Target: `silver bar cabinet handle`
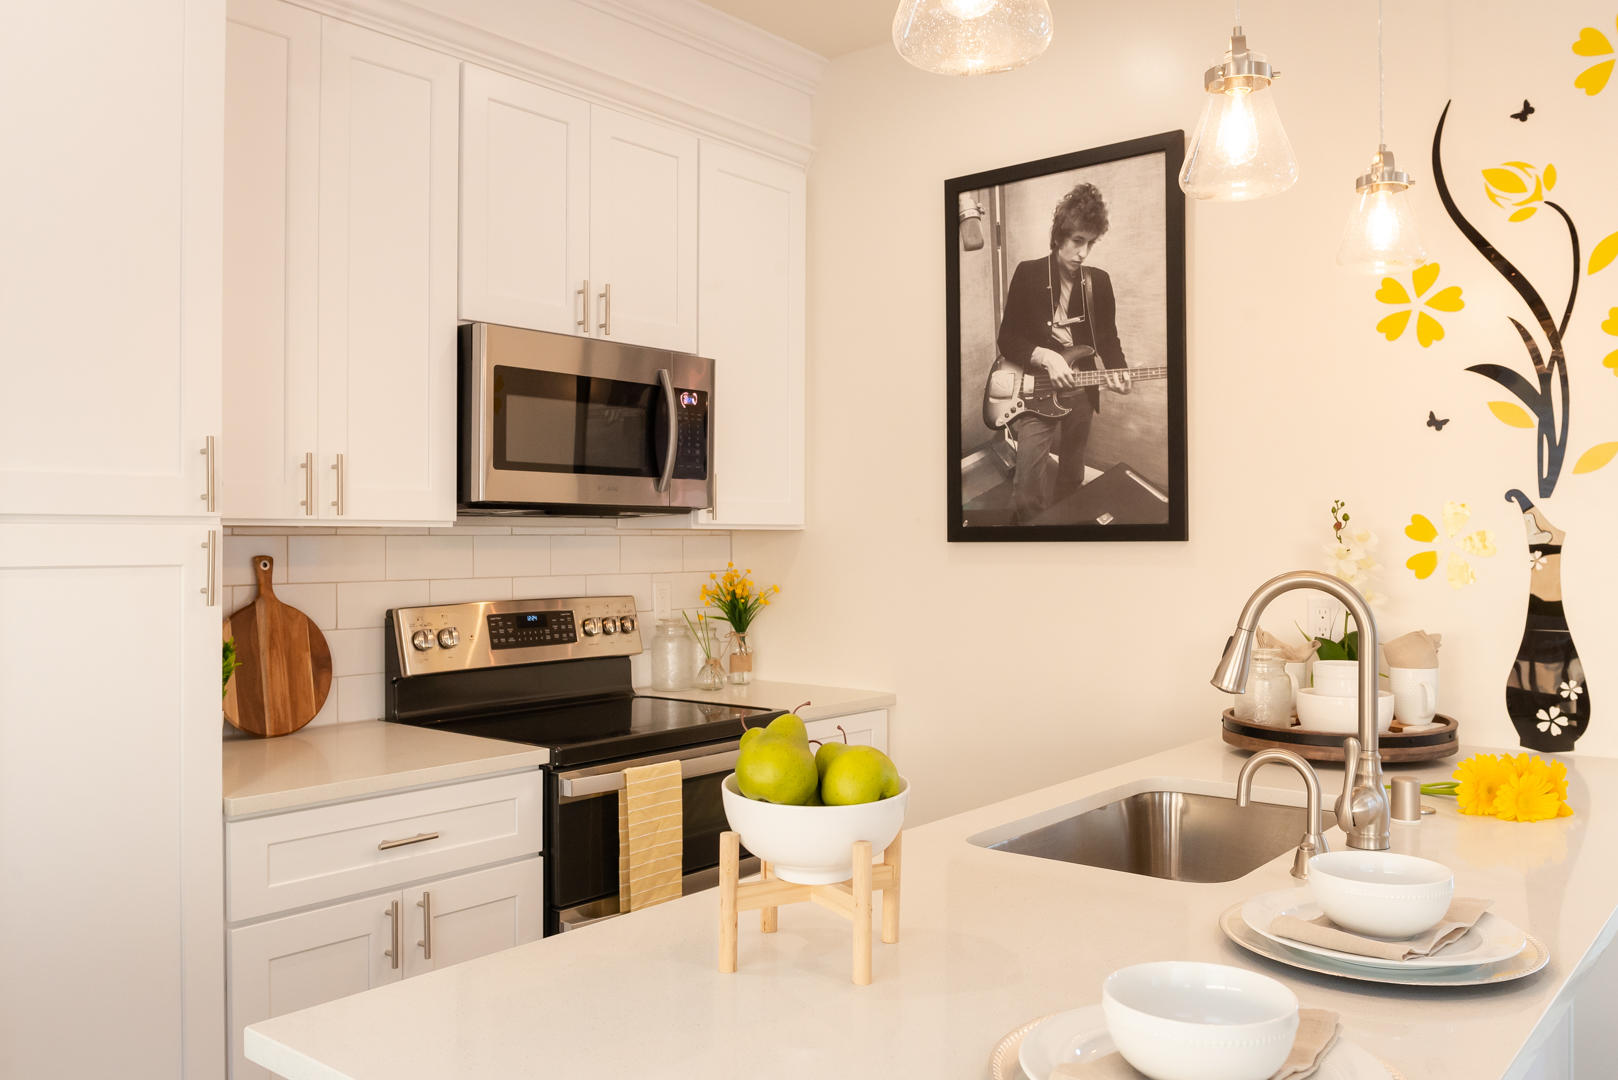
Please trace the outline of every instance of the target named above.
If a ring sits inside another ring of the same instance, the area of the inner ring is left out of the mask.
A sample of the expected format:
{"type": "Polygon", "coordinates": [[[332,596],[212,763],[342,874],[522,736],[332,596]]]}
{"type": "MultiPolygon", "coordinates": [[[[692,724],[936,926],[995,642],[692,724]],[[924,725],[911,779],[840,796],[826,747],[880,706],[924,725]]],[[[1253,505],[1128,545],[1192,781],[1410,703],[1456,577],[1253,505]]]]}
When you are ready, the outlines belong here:
{"type": "Polygon", "coordinates": [[[603,308],[603,318],[599,326],[605,336],[611,336],[611,287],[609,283],[603,286],[603,291],[600,295],[603,308]]]}
{"type": "Polygon", "coordinates": [[[378,844],[378,850],[383,851],[436,839],[440,836],[438,831],[421,833],[407,838],[383,841],[378,844]]]}
{"type": "Polygon", "coordinates": [[[589,279],[584,279],[581,287],[576,293],[579,299],[579,315],[576,321],[577,328],[587,332],[588,328],[589,312],[590,284],[589,279]]]}
{"type": "Polygon", "coordinates": [[[430,960],[432,956],[432,911],[430,891],[424,891],[422,899],[417,902],[417,906],[423,908],[423,938],[416,943],[423,949],[424,959],[430,960]]]}
{"type": "Polygon", "coordinates": [[[205,505],[205,512],[212,513],[216,511],[216,472],[215,439],[214,435],[207,435],[205,439],[205,446],[200,452],[205,458],[205,492],[200,496],[205,505]]]}
{"type": "Polygon", "coordinates": [[[665,450],[665,457],[661,474],[655,485],[655,491],[663,492],[669,489],[675,465],[678,433],[678,420],[675,393],[669,369],[659,369],[657,375],[658,383],[663,389],[668,411],[668,427],[665,450]]]}
{"type": "Polygon", "coordinates": [[[390,937],[391,948],[384,951],[384,955],[391,959],[391,966],[394,970],[400,967],[400,901],[396,899],[390,903],[390,907],[384,910],[384,914],[388,916],[391,922],[390,937]]]}
{"type": "Polygon", "coordinates": [[[207,564],[205,584],[199,591],[205,596],[206,606],[211,607],[217,606],[218,596],[215,557],[215,550],[217,542],[217,530],[208,530],[205,541],[201,546],[206,552],[207,564]]]}
{"type": "Polygon", "coordinates": [[[314,504],[316,500],[315,489],[314,452],[306,452],[300,467],[305,471],[305,498],[299,504],[304,507],[306,516],[313,516],[315,512],[314,504]]]}
{"type": "Polygon", "coordinates": [[[345,512],[344,502],[345,498],[345,482],[344,453],[338,452],[332,467],[336,474],[336,497],[331,504],[335,509],[338,515],[342,516],[345,512]]]}

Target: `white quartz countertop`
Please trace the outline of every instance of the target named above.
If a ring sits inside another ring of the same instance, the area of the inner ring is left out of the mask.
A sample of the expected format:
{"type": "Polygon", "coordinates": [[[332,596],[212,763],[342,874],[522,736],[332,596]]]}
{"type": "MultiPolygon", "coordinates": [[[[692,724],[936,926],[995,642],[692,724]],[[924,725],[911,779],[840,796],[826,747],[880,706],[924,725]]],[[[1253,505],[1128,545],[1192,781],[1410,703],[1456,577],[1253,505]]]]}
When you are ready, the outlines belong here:
{"type": "MultiPolygon", "coordinates": [[[[1228,906],[1262,892],[1290,887],[1290,850],[1241,879],[1216,885],[1176,882],[989,850],[967,842],[974,834],[1072,804],[1087,808],[1136,791],[1176,787],[1230,795],[1244,756],[1212,738],[909,830],[904,835],[901,941],[874,945],[872,985],[851,984],[848,923],[810,903],[780,909],[778,933],[764,936],[753,913],[742,914],[738,973],[716,971],[718,898],[714,890],[249,1026],[246,1056],[293,1080],[495,1080],[522,1077],[814,1078],[818,1080],[983,1079],[991,1050],[1007,1032],[1036,1017],[1098,1001],[1101,979],[1121,966],[1158,959],[1206,960],[1256,969],[1290,984],[1305,1005],[1339,1011],[1348,1037],[1414,1080],[1479,1080],[1506,1075],[1520,1054],[1525,1061],[1568,999],[1570,977],[1618,931],[1618,760],[1570,757],[1572,818],[1526,825],[1459,815],[1451,799],[1427,798],[1439,811],[1419,824],[1395,826],[1395,847],[1444,861],[1454,869],[1458,894],[1493,897],[1495,910],[1545,941],[1552,957],[1546,970],[1517,982],[1460,990],[1388,987],[1307,974],[1252,955],[1225,940],[1215,921],[1228,906]]],[[[1282,769],[1260,772],[1254,793],[1266,801],[1302,805],[1301,784],[1282,769]]],[[[1451,759],[1426,767],[1390,769],[1437,780],[1453,770],[1451,759]]],[[[1338,769],[1323,771],[1328,800],[1342,787],[1338,769]]]]}
{"type": "Polygon", "coordinates": [[[233,739],[223,742],[223,806],[226,819],[295,808],[412,787],[537,767],[549,759],[544,748],[380,721],[363,721],[306,728],[291,734],[267,739],[233,739]]]}
{"type": "Polygon", "coordinates": [[[756,680],[746,685],[728,684],[720,690],[708,691],[693,688],[668,691],[637,688],[635,693],[646,696],[775,709],[792,710],[804,702],[811,702],[797,713],[806,721],[890,707],[895,704],[895,695],[885,691],[832,687],[797,683],[756,680]]]}

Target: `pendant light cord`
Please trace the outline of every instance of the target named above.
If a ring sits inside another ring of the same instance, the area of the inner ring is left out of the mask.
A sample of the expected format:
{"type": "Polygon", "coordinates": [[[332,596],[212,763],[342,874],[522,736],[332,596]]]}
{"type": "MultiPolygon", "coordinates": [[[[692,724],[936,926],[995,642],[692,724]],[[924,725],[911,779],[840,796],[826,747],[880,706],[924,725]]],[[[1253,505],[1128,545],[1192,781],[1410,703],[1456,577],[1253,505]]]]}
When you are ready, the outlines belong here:
{"type": "Polygon", "coordinates": [[[1383,0],[1378,0],[1377,46],[1378,66],[1378,113],[1379,147],[1385,146],[1385,74],[1383,54],[1383,0]]]}

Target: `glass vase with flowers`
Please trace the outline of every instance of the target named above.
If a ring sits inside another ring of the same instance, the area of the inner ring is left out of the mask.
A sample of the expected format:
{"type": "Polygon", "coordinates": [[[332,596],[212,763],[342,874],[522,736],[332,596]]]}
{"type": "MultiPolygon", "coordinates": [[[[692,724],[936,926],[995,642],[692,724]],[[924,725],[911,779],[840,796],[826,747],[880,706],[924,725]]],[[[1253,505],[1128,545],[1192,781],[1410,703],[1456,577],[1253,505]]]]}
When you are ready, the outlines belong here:
{"type": "Polygon", "coordinates": [[[726,675],[718,652],[720,645],[712,626],[705,613],[699,612],[694,623],[688,613],[681,612],[703,655],[703,661],[698,670],[695,681],[697,688],[707,690],[719,690],[725,685],[726,675]]]}
{"type": "Polygon", "coordinates": [[[772,596],[780,593],[779,585],[763,588],[756,586],[751,579],[751,570],[738,571],[731,562],[722,576],[715,573],[710,573],[710,582],[702,587],[701,594],[705,605],[713,607],[730,628],[728,661],[730,683],[747,684],[752,679],[753,647],[748,637],[749,628],[763,607],[770,604],[772,596]]]}

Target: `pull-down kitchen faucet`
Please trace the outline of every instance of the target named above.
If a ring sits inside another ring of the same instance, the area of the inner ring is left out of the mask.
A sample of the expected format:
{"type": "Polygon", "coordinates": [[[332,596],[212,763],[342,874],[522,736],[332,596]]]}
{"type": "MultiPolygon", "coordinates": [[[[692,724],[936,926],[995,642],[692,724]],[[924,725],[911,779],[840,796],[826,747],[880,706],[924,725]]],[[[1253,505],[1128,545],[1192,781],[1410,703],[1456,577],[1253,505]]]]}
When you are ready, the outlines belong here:
{"type": "Polygon", "coordinates": [[[1210,682],[1217,688],[1232,695],[1244,692],[1260,614],[1279,594],[1302,588],[1317,588],[1345,604],[1358,629],[1358,737],[1345,737],[1345,773],[1343,791],[1336,804],[1336,817],[1351,849],[1386,850],[1390,846],[1390,808],[1383,790],[1378,731],[1377,637],[1373,616],[1360,592],[1333,576],[1309,571],[1292,571],[1267,580],[1249,598],[1238,619],[1236,629],[1210,682]]]}

